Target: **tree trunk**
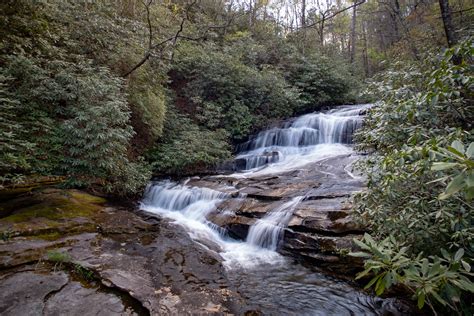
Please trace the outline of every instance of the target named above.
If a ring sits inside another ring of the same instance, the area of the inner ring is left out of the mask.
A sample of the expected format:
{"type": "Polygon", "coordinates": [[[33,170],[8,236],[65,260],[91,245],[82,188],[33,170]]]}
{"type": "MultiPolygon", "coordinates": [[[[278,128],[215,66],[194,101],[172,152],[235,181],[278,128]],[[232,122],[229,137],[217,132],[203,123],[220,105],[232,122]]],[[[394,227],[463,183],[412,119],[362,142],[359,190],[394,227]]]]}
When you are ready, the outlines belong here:
{"type": "Polygon", "coordinates": [[[353,9],[352,19],[351,28],[351,37],[350,42],[351,40],[350,57],[350,63],[353,64],[355,60],[356,39],[356,24],[357,10],[357,6],[354,6],[353,9]]]}
{"type": "Polygon", "coordinates": [[[439,2],[444,28],[447,40],[448,46],[451,47],[457,44],[457,40],[456,35],[452,21],[451,11],[448,0],[439,0],[439,2]]]}
{"type": "Polygon", "coordinates": [[[368,56],[368,49],[367,36],[367,32],[365,23],[362,23],[362,30],[364,46],[363,53],[363,61],[365,73],[365,76],[368,77],[370,76],[370,72],[368,56]]]}
{"type": "Polygon", "coordinates": [[[305,16],[306,8],[306,0],[302,0],[301,15],[301,27],[304,28],[305,28],[306,24],[306,14],[305,16]]]}
{"type": "Polygon", "coordinates": [[[325,18],[326,18],[324,14],[323,13],[320,25],[320,41],[321,47],[324,47],[324,39],[325,23],[325,18]]]}

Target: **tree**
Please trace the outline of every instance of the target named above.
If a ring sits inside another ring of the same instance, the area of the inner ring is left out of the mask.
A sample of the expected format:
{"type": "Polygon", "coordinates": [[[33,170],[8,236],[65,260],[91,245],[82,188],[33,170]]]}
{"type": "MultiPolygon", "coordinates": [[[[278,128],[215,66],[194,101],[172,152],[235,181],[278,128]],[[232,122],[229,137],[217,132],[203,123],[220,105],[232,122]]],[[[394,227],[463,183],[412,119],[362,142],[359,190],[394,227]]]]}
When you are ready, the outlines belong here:
{"type": "Polygon", "coordinates": [[[451,47],[457,44],[457,38],[453,24],[452,19],[452,14],[451,9],[449,4],[449,0],[439,0],[439,4],[441,12],[441,15],[445,32],[447,41],[449,47],[451,47]]]}

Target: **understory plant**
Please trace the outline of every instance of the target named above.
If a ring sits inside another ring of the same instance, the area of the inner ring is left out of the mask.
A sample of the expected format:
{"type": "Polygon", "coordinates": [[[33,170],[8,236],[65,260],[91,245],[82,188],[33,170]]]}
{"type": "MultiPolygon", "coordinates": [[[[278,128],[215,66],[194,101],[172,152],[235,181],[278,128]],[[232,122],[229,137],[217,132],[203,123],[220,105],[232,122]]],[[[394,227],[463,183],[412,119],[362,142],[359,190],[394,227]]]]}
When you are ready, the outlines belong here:
{"type": "Polygon", "coordinates": [[[393,69],[378,77],[371,86],[371,91],[379,101],[369,112],[364,126],[356,135],[360,150],[371,154],[359,164],[368,178],[368,189],[356,197],[356,210],[371,232],[361,241],[355,241],[363,251],[352,254],[366,258],[365,269],[358,277],[373,276],[367,287],[374,287],[378,296],[395,284],[402,284],[412,291],[420,309],[427,303],[435,314],[453,310],[460,314],[472,314],[471,302],[473,290],[471,267],[474,250],[474,207],[472,202],[474,195],[474,147],[472,130],[474,121],[472,56],[474,52],[473,39],[467,39],[457,46],[447,50],[442,55],[433,55],[422,65],[394,65],[393,69]]]}

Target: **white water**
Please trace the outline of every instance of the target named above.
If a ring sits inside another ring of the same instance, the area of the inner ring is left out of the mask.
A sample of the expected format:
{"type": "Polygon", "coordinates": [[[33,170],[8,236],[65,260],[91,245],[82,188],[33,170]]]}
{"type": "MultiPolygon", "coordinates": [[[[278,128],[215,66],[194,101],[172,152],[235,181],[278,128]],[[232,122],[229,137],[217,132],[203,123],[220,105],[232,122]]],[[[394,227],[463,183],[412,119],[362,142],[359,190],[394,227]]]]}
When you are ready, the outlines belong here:
{"type": "Polygon", "coordinates": [[[278,245],[282,238],[283,230],[287,225],[296,207],[304,197],[300,196],[294,198],[272,211],[264,217],[260,219],[250,228],[246,241],[248,243],[257,246],[275,251],[277,250],[278,245]]]}
{"type": "Polygon", "coordinates": [[[338,108],[324,113],[313,113],[302,116],[280,128],[275,128],[262,132],[239,147],[241,154],[235,158],[245,160],[245,169],[250,171],[243,175],[253,174],[261,166],[268,165],[265,171],[259,173],[259,175],[296,169],[306,164],[336,155],[349,154],[353,151],[347,144],[352,143],[353,132],[361,125],[362,121],[361,111],[367,109],[371,105],[359,105],[338,108]]]}
{"type": "MultiPolygon", "coordinates": [[[[283,258],[276,252],[284,231],[296,207],[304,197],[297,197],[275,209],[251,226],[245,242],[233,240],[226,236],[225,231],[207,220],[208,215],[216,209],[218,204],[232,197],[228,194],[205,188],[187,186],[187,181],[181,184],[168,181],[150,184],[140,207],[144,210],[171,219],[185,228],[193,239],[209,248],[216,249],[224,260],[224,265],[229,268],[240,267],[248,268],[263,264],[273,264],[285,262],[283,258]]],[[[359,113],[369,105],[344,107],[324,113],[315,113],[302,116],[280,128],[276,128],[262,132],[245,144],[239,147],[247,151],[236,158],[245,160],[252,169],[245,172],[232,175],[234,177],[244,177],[276,173],[299,168],[309,163],[335,156],[352,153],[351,147],[346,144],[351,142],[353,130],[359,126],[362,119],[359,113]],[[266,155],[273,152],[273,156],[266,155]]]]}
{"type": "Polygon", "coordinates": [[[205,188],[190,187],[184,184],[180,184],[168,181],[164,181],[149,185],[145,193],[145,197],[141,204],[141,209],[171,219],[177,224],[183,226],[189,233],[193,239],[212,250],[216,248],[224,260],[224,265],[229,268],[238,267],[249,268],[253,266],[266,263],[271,264],[283,263],[285,259],[273,250],[261,248],[252,244],[234,240],[226,236],[222,229],[207,220],[206,218],[208,214],[216,209],[217,204],[231,197],[224,193],[205,188]]]}

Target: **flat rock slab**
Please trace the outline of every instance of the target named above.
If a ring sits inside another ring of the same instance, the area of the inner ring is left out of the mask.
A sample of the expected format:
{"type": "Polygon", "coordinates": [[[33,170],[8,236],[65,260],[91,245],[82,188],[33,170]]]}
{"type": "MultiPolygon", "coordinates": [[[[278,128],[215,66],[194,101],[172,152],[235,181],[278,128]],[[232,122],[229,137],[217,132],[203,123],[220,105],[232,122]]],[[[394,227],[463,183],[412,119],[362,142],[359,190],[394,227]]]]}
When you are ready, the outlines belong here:
{"type": "Polygon", "coordinates": [[[101,292],[95,289],[83,287],[80,282],[70,282],[58,292],[53,294],[48,298],[43,311],[44,315],[58,316],[67,315],[76,315],[80,316],[87,315],[137,315],[131,308],[127,308],[123,303],[121,299],[115,295],[101,292]]]}
{"type": "Polygon", "coordinates": [[[68,276],[63,272],[54,272],[46,274],[42,274],[32,271],[27,271],[14,274],[0,279],[0,314],[6,316],[30,316],[43,315],[43,311],[45,307],[45,303],[50,295],[60,291],[69,281],[68,276]]]}
{"type": "Polygon", "coordinates": [[[130,210],[104,205],[102,200],[78,191],[51,190],[43,193],[39,192],[27,203],[28,197],[19,197],[24,199],[17,209],[0,219],[0,228],[7,228],[9,233],[0,242],[0,315],[150,315],[187,314],[191,311],[200,314],[213,314],[241,313],[241,298],[228,281],[219,256],[210,244],[206,247],[193,241],[187,233],[168,222],[144,213],[135,213],[130,210]],[[77,269],[94,276],[91,280],[78,275],[77,269]],[[87,225],[74,227],[79,222],[87,225]],[[41,223],[41,229],[37,229],[36,223],[41,223]]]}

